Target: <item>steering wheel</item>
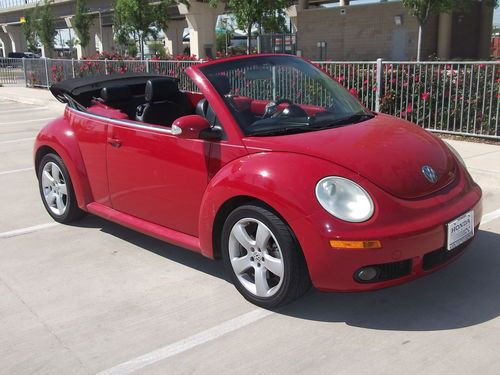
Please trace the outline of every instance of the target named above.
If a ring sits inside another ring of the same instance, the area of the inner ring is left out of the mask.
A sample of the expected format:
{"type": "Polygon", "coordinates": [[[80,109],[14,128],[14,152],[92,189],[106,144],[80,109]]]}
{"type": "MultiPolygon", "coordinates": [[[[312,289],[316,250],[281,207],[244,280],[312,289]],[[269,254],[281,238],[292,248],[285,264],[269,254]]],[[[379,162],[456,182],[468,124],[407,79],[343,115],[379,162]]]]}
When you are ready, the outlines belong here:
{"type": "Polygon", "coordinates": [[[286,103],[290,105],[294,104],[291,100],[287,99],[280,99],[275,101],[271,101],[266,105],[264,113],[262,116],[262,119],[266,119],[274,115],[277,111],[279,105],[286,103]]]}

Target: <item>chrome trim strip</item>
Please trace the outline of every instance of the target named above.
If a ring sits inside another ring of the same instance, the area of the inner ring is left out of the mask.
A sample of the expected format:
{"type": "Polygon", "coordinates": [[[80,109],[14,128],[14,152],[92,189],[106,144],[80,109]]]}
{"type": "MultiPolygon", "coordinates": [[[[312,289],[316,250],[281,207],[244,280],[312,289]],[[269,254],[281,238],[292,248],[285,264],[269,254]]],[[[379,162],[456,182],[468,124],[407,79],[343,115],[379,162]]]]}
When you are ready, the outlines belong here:
{"type": "Polygon", "coordinates": [[[145,130],[149,130],[166,134],[173,135],[171,128],[168,128],[157,126],[141,124],[130,121],[114,119],[107,117],[87,112],[80,111],[68,106],[67,108],[71,111],[75,112],[77,114],[81,114],[99,120],[104,120],[113,124],[118,125],[126,126],[140,129],[145,130]]]}

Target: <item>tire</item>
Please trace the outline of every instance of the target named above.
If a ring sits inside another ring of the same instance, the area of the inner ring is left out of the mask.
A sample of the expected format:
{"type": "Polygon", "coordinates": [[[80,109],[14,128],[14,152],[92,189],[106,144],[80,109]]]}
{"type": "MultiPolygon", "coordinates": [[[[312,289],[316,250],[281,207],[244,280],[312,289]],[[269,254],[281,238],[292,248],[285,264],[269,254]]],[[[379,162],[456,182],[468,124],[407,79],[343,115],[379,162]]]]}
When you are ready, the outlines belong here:
{"type": "Polygon", "coordinates": [[[38,182],[41,199],[49,215],[56,221],[62,223],[69,223],[78,219],[84,216],[85,212],[78,207],[76,197],[69,174],[62,159],[57,154],[49,153],[43,157],[38,166],[37,171],[38,182]]]}
{"type": "Polygon", "coordinates": [[[291,230],[286,223],[266,206],[257,203],[240,206],[230,213],[224,225],[222,233],[222,255],[225,266],[231,277],[232,282],[244,298],[256,305],[266,308],[274,308],[287,304],[306,293],[311,285],[306,263],[300,247],[291,230]]]}

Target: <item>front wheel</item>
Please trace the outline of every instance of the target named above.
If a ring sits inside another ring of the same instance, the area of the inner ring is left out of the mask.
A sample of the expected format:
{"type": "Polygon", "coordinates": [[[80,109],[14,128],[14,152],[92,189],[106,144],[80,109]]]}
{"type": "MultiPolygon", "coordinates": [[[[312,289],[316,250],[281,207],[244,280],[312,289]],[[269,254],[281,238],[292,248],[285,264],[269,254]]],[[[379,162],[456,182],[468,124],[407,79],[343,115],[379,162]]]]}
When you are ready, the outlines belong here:
{"type": "Polygon", "coordinates": [[[41,198],[46,209],[53,219],[62,223],[68,223],[82,217],[86,213],[78,207],[75,193],[67,170],[61,158],[55,154],[49,153],[43,157],[38,167],[37,173],[41,198]]]}
{"type": "Polygon", "coordinates": [[[272,211],[262,205],[245,205],[234,210],[228,217],[223,228],[222,239],[222,253],[225,265],[236,288],[246,299],[255,304],[267,308],[274,308],[288,303],[304,294],[311,287],[306,264],[300,248],[289,227],[272,211]]]}

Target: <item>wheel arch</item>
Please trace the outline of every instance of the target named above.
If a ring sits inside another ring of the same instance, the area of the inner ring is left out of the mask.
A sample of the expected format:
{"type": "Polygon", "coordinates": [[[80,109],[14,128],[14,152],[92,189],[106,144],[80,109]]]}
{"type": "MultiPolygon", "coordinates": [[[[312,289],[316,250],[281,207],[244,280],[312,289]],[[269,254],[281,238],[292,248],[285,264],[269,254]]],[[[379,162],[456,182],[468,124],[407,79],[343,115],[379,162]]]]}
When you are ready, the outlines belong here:
{"type": "Polygon", "coordinates": [[[63,161],[68,171],[75,193],[78,205],[82,210],[86,210],[86,205],[92,202],[92,195],[85,167],[76,136],[72,130],[68,118],[62,117],[49,123],[41,130],[36,139],[34,146],[33,158],[36,174],[38,177],[38,167],[43,157],[49,153],[53,153],[59,156],[63,161]]]}
{"type": "Polygon", "coordinates": [[[44,156],[50,153],[53,153],[59,156],[61,156],[52,147],[45,145],[43,145],[36,150],[35,155],[35,172],[38,178],[38,169],[41,161],[44,156]]]}
{"type": "MultiPolygon", "coordinates": [[[[290,227],[286,221],[279,212],[266,202],[256,197],[248,195],[241,195],[230,198],[221,205],[215,216],[212,229],[212,246],[213,250],[212,257],[216,259],[221,259],[221,241],[220,232],[221,234],[225,222],[228,215],[238,207],[250,204],[254,204],[260,206],[262,206],[271,211],[281,219],[289,227],[290,227]]],[[[291,234],[295,237],[292,230],[291,234]]]]}
{"type": "MultiPolygon", "coordinates": [[[[202,254],[211,258],[216,258],[220,256],[220,235],[222,227],[228,214],[234,209],[240,205],[255,201],[271,210],[286,223],[294,235],[293,222],[300,218],[310,215],[321,208],[315,197],[314,191],[316,183],[323,177],[328,174],[327,170],[332,168],[333,164],[308,156],[282,152],[271,152],[248,155],[225,165],[211,180],[205,192],[200,209],[199,222],[199,237],[202,254]],[[297,175],[297,171],[305,171],[302,176],[292,179],[297,175]]],[[[296,240],[300,245],[300,237],[296,240]]]]}

